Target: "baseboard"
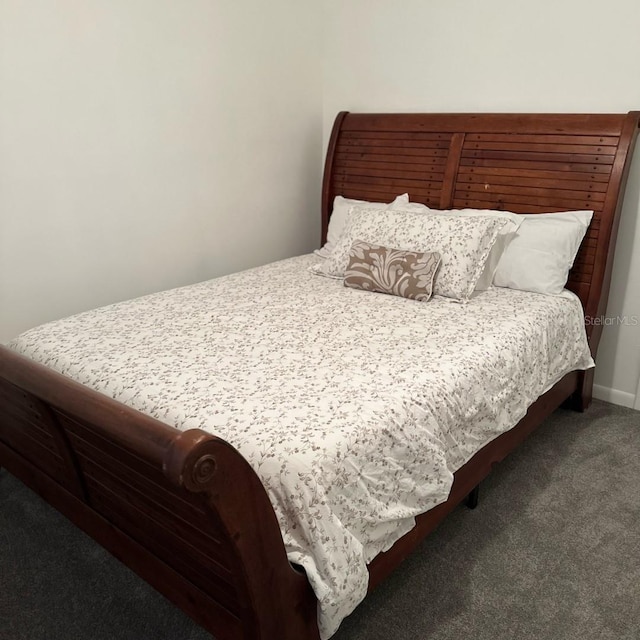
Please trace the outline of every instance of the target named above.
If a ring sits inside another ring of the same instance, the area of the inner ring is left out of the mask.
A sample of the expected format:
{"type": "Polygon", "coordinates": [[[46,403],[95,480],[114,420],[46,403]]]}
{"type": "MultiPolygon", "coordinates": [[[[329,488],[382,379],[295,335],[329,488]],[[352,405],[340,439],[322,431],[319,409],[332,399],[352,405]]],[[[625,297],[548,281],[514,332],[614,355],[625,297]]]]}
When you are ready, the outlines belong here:
{"type": "Polygon", "coordinates": [[[593,387],[593,398],[629,408],[634,408],[636,398],[634,394],[594,384],[593,387]]]}

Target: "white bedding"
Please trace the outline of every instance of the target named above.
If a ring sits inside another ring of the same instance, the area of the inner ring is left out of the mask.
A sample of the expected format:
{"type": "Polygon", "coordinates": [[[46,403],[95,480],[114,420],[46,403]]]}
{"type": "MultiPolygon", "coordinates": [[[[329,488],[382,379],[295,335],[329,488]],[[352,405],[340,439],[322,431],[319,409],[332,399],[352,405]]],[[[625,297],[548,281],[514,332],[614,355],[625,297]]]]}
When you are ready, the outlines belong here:
{"type": "Polygon", "coordinates": [[[367,562],[413,527],[413,517],[447,499],[454,472],[482,446],[518,422],[533,401],[568,371],[592,367],[579,300],[574,296],[554,297],[506,289],[490,288],[463,306],[438,297],[427,303],[345,288],[340,281],[313,275],[307,269],[319,257],[302,256],[214,280],[105,307],[26,331],[10,347],[114,398],[179,429],[199,427],[229,441],[249,460],[267,489],[280,524],[289,559],[305,568],[319,601],[319,623],[322,637],[327,639],[367,593],[367,562]]]}

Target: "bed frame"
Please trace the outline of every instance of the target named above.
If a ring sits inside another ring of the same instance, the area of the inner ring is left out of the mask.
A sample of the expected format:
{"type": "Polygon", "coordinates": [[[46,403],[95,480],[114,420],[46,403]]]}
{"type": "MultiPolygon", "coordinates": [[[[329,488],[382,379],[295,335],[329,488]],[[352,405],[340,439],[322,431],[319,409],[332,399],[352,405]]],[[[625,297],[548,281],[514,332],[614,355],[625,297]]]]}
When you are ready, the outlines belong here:
{"type": "MultiPolygon", "coordinates": [[[[180,432],[0,346],[0,465],[24,482],[220,640],[318,640],[315,597],[303,572],[289,564],[273,509],[260,480],[240,454],[226,442],[199,430],[180,432]]],[[[376,201],[389,201],[402,192],[434,208],[491,208],[533,213],[573,209],[594,209],[595,216],[572,270],[568,286],[581,298],[587,317],[605,313],[622,198],[638,128],[640,112],[619,115],[513,114],[341,114],[337,117],[329,143],[324,178],[322,212],[324,241],[334,195],[376,201]]],[[[518,425],[483,448],[457,472],[449,500],[419,517],[415,528],[369,565],[371,590],[454,508],[470,494],[497,461],[501,460],[557,407],[567,400],[582,411],[591,399],[592,373],[571,372],[534,403],[518,425]]],[[[592,353],[596,353],[602,325],[586,324],[592,353]]]]}

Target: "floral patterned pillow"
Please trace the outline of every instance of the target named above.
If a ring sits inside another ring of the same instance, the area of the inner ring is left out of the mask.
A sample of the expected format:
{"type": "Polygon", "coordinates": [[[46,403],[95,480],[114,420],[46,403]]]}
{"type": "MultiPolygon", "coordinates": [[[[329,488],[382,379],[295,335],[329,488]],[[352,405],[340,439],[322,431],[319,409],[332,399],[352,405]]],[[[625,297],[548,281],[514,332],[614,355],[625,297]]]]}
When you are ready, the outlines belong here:
{"type": "Polygon", "coordinates": [[[441,265],[436,275],[432,294],[453,298],[459,301],[467,301],[474,290],[498,234],[507,221],[502,219],[470,216],[439,216],[400,210],[390,211],[378,211],[355,206],[350,211],[346,225],[331,255],[322,262],[311,267],[312,272],[330,277],[343,278],[349,262],[351,246],[357,240],[419,253],[436,252],[441,255],[441,265]]]}
{"type": "Polygon", "coordinates": [[[427,302],[431,298],[434,278],[440,262],[440,255],[436,252],[422,253],[393,249],[357,240],[352,245],[349,256],[349,261],[345,274],[344,285],[353,288],[399,296],[419,301],[427,302]]]}

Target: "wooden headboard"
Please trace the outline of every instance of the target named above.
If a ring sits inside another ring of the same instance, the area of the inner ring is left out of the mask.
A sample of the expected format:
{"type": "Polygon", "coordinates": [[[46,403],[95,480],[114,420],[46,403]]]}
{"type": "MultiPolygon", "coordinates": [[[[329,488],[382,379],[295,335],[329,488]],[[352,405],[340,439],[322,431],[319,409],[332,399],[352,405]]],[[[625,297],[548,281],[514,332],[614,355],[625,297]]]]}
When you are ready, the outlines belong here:
{"type": "MultiPolygon", "coordinates": [[[[587,317],[597,317],[605,312],[620,210],[639,124],[640,111],[626,114],[354,114],[342,111],[336,118],[327,151],[322,198],[322,241],[325,241],[333,200],[336,195],[357,199],[388,202],[406,191],[412,200],[438,209],[467,208],[510,210],[517,213],[538,213],[583,209],[594,210],[594,216],[570,274],[567,286],[580,297],[587,317]]],[[[592,352],[596,351],[601,325],[587,322],[592,352]]]]}

